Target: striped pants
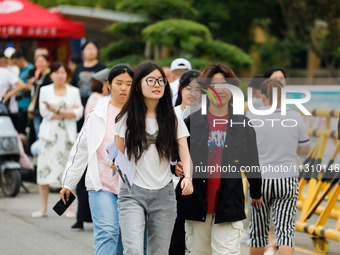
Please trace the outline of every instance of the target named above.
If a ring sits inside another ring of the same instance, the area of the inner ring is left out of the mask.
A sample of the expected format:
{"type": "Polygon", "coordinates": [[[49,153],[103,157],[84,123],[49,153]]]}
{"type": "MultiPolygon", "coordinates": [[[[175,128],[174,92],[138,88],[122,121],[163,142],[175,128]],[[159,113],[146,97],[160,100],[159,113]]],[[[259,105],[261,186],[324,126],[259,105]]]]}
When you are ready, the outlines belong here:
{"type": "Polygon", "coordinates": [[[286,245],[286,246],[294,247],[295,216],[297,208],[296,205],[299,190],[297,177],[292,178],[272,179],[263,179],[262,186],[262,205],[261,209],[257,211],[255,207],[251,207],[251,217],[249,229],[250,231],[250,247],[265,247],[268,243],[269,222],[270,212],[272,209],[274,226],[276,237],[276,246],[286,245]]]}

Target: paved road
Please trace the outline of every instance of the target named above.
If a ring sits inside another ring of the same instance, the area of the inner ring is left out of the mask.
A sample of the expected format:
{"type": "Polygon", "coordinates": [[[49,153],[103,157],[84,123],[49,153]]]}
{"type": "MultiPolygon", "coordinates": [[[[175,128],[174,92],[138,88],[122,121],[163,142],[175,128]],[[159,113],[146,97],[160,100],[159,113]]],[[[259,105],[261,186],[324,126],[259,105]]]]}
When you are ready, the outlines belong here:
{"type": "MultiPolygon", "coordinates": [[[[31,255],[41,255],[48,254],[53,255],[68,254],[72,255],[83,254],[94,254],[93,243],[93,239],[92,224],[85,224],[85,230],[82,232],[74,232],[70,230],[70,226],[76,221],[62,216],[58,216],[52,209],[49,210],[49,217],[36,219],[31,217],[31,213],[39,208],[40,203],[37,185],[27,184],[31,193],[20,192],[18,196],[14,198],[6,198],[0,195],[0,254],[9,255],[16,255],[20,254],[31,255]]],[[[49,196],[48,206],[50,209],[59,199],[59,195],[54,193],[49,196]]],[[[75,205],[73,210],[76,211],[75,205]]]]}
{"type": "MultiPolygon", "coordinates": [[[[61,217],[56,214],[50,209],[48,218],[36,219],[31,218],[31,213],[39,208],[39,197],[37,185],[27,184],[30,191],[29,195],[22,190],[16,198],[5,198],[0,192],[0,255],[16,255],[20,254],[31,255],[58,255],[62,254],[75,255],[85,255],[94,253],[93,247],[92,224],[86,223],[84,232],[72,232],[69,227],[74,223],[74,219],[68,219],[65,217],[61,217]]],[[[313,249],[312,242],[307,234],[296,232],[296,246],[295,254],[299,255],[306,254],[317,254],[313,249]]],[[[333,241],[329,241],[329,255],[340,254],[340,245],[333,241]]],[[[52,208],[55,203],[59,200],[59,194],[52,193],[49,198],[49,208],[52,208]]],[[[248,247],[242,244],[242,255],[248,255],[248,247]]],[[[336,220],[330,220],[329,225],[336,225],[336,220]]],[[[72,208],[76,211],[76,205],[72,208]]]]}

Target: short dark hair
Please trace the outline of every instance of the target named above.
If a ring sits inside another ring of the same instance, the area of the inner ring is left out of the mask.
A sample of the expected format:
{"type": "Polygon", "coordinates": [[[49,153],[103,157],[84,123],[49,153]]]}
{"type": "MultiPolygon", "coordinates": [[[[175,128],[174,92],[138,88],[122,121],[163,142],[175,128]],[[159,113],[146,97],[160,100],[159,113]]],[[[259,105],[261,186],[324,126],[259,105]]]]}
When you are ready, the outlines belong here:
{"type": "Polygon", "coordinates": [[[81,64],[83,62],[81,57],[79,56],[81,55],[75,54],[73,55],[69,58],[69,62],[70,61],[78,65],[79,64],[81,64]]]}
{"type": "Polygon", "coordinates": [[[272,66],[270,67],[265,71],[263,76],[265,77],[263,78],[270,78],[273,73],[277,71],[281,71],[286,79],[286,76],[287,78],[285,70],[282,68],[274,66],[272,66]]]}
{"type": "Polygon", "coordinates": [[[98,43],[94,40],[86,40],[85,42],[81,47],[81,51],[83,51],[86,46],[90,43],[92,43],[97,47],[95,48],[99,49],[98,43]]]}
{"type": "Polygon", "coordinates": [[[108,75],[107,80],[109,83],[110,84],[111,84],[113,79],[119,75],[124,73],[128,73],[132,79],[134,75],[134,73],[129,65],[124,63],[120,63],[111,68],[108,75]]]}
{"type": "Polygon", "coordinates": [[[96,92],[101,93],[103,92],[103,82],[98,80],[94,78],[92,78],[90,82],[90,89],[92,92],[96,92]]]}
{"type": "Polygon", "coordinates": [[[16,51],[13,55],[12,53],[11,59],[17,59],[24,58],[24,56],[22,52],[18,51],[16,51]]]}
{"type": "Polygon", "coordinates": [[[250,81],[248,85],[248,89],[250,86],[251,88],[260,90],[261,89],[261,85],[262,83],[265,79],[262,74],[258,74],[258,75],[253,76],[250,81]]]}
{"type": "Polygon", "coordinates": [[[58,71],[60,67],[63,67],[67,73],[68,71],[68,70],[66,66],[63,62],[59,61],[55,62],[50,66],[50,72],[51,74],[58,71]]]}
{"type": "Polygon", "coordinates": [[[212,64],[208,64],[206,68],[204,69],[202,73],[199,77],[199,79],[211,79],[215,74],[219,73],[223,74],[224,78],[228,79],[228,83],[234,85],[238,87],[240,82],[238,78],[232,69],[226,65],[221,63],[210,63],[212,64]]]}
{"type": "Polygon", "coordinates": [[[273,104],[273,98],[272,100],[273,92],[273,88],[277,88],[277,92],[278,104],[279,107],[281,104],[281,89],[284,87],[281,81],[277,79],[267,79],[262,83],[261,88],[261,94],[265,95],[269,100],[269,104],[273,104]]]}
{"type": "Polygon", "coordinates": [[[49,62],[49,57],[46,55],[38,55],[34,57],[36,58],[34,59],[36,59],[41,56],[41,57],[45,58],[46,61],[49,62]]]}

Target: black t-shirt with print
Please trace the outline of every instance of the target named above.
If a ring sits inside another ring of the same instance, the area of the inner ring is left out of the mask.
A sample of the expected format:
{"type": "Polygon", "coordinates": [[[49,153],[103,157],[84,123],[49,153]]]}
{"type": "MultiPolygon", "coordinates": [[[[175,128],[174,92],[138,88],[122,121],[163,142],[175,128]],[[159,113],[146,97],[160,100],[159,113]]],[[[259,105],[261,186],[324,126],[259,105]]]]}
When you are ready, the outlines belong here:
{"type": "Polygon", "coordinates": [[[90,88],[90,79],[93,74],[106,68],[106,65],[103,64],[99,62],[94,66],[92,67],[84,67],[84,65],[83,64],[79,64],[76,68],[73,74],[71,79],[70,84],[79,88],[80,90],[81,97],[89,97],[91,93],[90,88]]]}

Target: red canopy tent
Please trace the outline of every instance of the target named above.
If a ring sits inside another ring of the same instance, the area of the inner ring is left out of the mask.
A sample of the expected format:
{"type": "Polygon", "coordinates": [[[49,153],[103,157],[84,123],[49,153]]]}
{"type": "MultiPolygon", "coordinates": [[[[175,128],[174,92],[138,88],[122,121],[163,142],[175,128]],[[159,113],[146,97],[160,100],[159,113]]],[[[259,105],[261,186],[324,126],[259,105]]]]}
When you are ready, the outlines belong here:
{"type": "Polygon", "coordinates": [[[56,13],[53,13],[31,2],[23,0],[0,0],[0,37],[5,38],[51,38],[74,38],[76,39],[83,38],[85,34],[84,24],[66,19],[56,13]]]}

